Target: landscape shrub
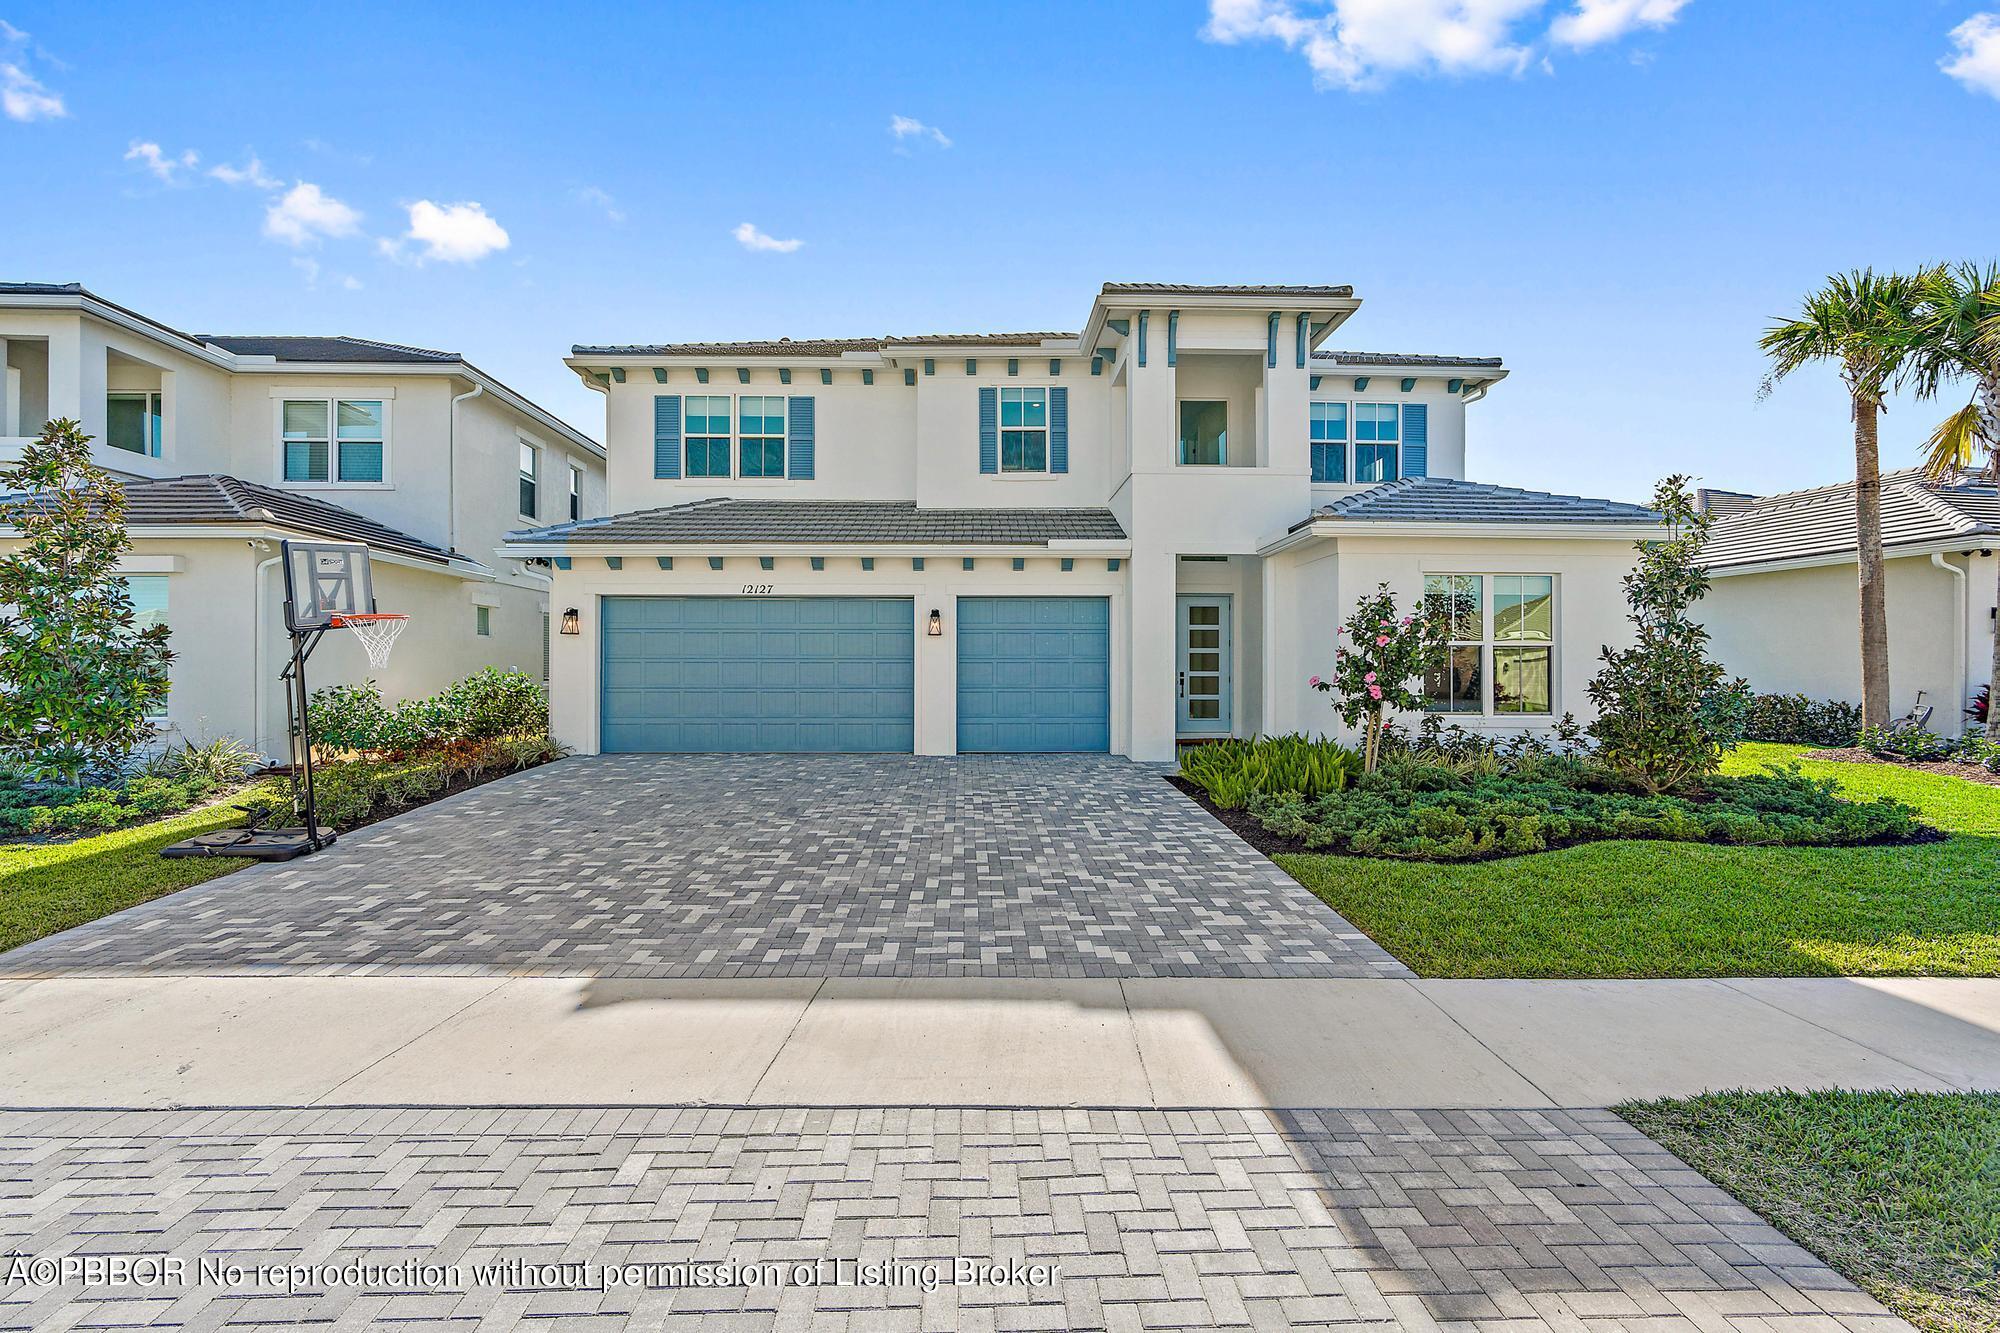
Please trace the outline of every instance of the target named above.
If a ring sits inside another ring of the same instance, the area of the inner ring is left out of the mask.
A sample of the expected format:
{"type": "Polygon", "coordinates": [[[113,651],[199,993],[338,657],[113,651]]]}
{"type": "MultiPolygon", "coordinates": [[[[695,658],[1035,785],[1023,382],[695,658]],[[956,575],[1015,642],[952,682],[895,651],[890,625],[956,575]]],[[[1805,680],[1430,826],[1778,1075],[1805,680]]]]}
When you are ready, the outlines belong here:
{"type": "Polygon", "coordinates": [[[544,684],[519,671],[488,668],[458,681],[435,697],[440,709],[439,721],[444,735],[448,740],[477,741],[530,733],[545,733],[548,728],[548,705],[544,684]]]}
{"type": "Polygon", "coordinates": [[[480,742],[452,742],[423,755],[390,759],[366,759],[321,765],[315,767],[315,799],[319,821],[339,831],[433,800],[455,785],[488,775],[510,773],[561,757],[563,750],[545,736],[510,736],[480,742]]]}
{"type": "Polygon", "coordinates": [[[1858,705],[1838,700],[1815,700],[1801,693],[1786,694],[1760,694],[1750,697],[1744,737],[1751,741],[1809,745],[1830,748],[1854,746],[1860,731],[1861,711],[1858,705]]]}
{"type": "Polygon", "coordinates": [[[120,782],[78,787],[32,783],[16,777],[0,777],[0,835],[46,835],[106,831],[185,810],[212,796],[223,785],[198,772],[176,777],[139,775],[120,782]]]}
{"type": "Polygon", "coordinates": [[[1930,762],[1950,759],[1957,748],[1953,742],[1922,728],[1904,728],[1873,727],[1863,729],[1858,736],[1857,745],[1878,758],[1916,762],[1930,762]]]}
{"type": "Polygon", "coordinates": [[[1347,788],[1314,798],[1295,793],[1257,793],[1246,802],[1249,812],[1267,830],[1315,849],[1357,855],[1431,861],[1463,861],[1542,851],[1586,841],[1633,839],[1761,845],[1845,845],[1916,838],[1927,832],[1912,808],[1887,798],[1861,803],[1840,798],[1832,781],[1804,778],[1796,768],[1749,777],[1709,777],[1700,792],[1681,795],[1646,794],[1635,781],[1592,762],[1561,755],[1525,762],[1516,773],[1463,773],[1439,765],[1392,761],[1347,788]]]}
{"type": "Polygon", "coordinates": [[[311,700],[313,736],[317,750],[331,754],[412,755],[462,741],[487,741],[509,736],[546,733],[548,722],[546,691],[541,683],[518,671],[488,668],[452,684],[434,696],[403,701],[391,707],[384,703],[374,680],[351,686],[333,686],[314,691],[311,700]]]}
{"type": "Polygon", "coordinates": [[[1182,754],[1181,771],[1186,779],[1201,787],[1215,805],[1225,809],[1239,808],[1257,793],[1294,792],[1314,796],[1343,789],[1363,769],[1362,757],[1352,749],[1336,742],[1296,735],[1245,740],[1233,740],[1190,747],[1182,754]]]}

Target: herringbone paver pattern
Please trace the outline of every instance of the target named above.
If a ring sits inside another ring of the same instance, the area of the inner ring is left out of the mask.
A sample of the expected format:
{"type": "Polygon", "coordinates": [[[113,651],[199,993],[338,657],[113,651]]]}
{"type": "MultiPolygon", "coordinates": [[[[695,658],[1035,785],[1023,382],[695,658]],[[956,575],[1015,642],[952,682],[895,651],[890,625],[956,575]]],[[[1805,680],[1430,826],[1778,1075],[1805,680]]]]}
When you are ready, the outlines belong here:
{"type": "Polygon", "coordinates": [[[1402,977],[1408,970],[1148,768],[1110,757],[621,756],[571,760],[512,777],[345,837],[329,850],[295,863],[254,867],[0,956],[0,975],[297,972],[545,973],[634,978],[821,976],[1402,977]]]}
{"type": "Polygon", "coordinates": [[[30,1256],[206,1253],[239,1265],[420,1261],[446,1271],[395,1281],[309,1281],[291,1293],[244,1279],[156,1288],[0,1280],[0,1326],[17,1330],[136,1324],[190,1330],[253,1326],[638,1329],[696,1320],[719,1329],[1134,1329],[1327,1327],[1495,1333],[1623,1329],[1678,1333],[1810,1333],[1907,1327],[1609,1112],[694,1109],[275,1110],[0,1113],[0,1244],[30,1256]],[[618,1264],[892,1264],[913,1280],[939,1265],[936,1286],[821,1281],[600,1287],[585,1268],[481,1281],[473,1267],[509,1259],[545,1265],[618,1264]],[[997,1285],[951,1281],[958,1258],[1056,1266],[1060,1272],[997,1285]]]}

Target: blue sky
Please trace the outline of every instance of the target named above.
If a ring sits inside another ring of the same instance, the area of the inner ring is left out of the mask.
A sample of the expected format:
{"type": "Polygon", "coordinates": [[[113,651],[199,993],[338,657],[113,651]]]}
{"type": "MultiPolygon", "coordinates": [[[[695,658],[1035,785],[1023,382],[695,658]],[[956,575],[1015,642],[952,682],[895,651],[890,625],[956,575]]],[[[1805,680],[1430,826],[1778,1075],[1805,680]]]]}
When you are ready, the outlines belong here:
{"type": "MultiPolygon", "coordinates": [[[[11,204],[0,217],[0,278],[72,280],[179,327],[206,332],[339,332],[457,350],[595,435],[602,412],[559,363],[571,343],[1078,327],[1102,280],[1353,282],[1366,304],[1338,340],[1357,348],[1504,355],[1514,374],[1474,411],[1469,467],[1476,478],[1637,499],[1671,469],[1762,492],[1851,476],[1847,409],[1832,371],[1810,373],[1759,403],[1759,329],[1833,269],[2000,255],[2000,0],[1369,0],[913,7],[768,4],[635,13],[591,7],[374,5],[7,5],[0,3],[0,154],[11,204]]],[[[1943,405],[1896,403],[1883,425],[1885,462],[1908,462],[1943,405]]]]}

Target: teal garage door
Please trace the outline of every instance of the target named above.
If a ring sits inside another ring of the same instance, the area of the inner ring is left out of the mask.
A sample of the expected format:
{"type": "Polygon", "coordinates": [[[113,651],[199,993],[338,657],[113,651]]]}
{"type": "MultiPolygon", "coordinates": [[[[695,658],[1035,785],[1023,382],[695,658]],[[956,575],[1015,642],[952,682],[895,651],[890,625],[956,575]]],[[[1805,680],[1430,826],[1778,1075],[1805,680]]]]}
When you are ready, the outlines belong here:
{"type": "Polygon", "coordinates": [[[913,604],[910,600],[859,598],[608,597],[602,600],[600,749],[608,752],[912,752],[913,748],[913,604]]]}
{"type": "Polygon", "coordinates": [[[957,603],[957,744],[960,752],[1107,752],[1109,748],[1109,603],[1105,598],[1041,597],[960,598],[957,603]]]}

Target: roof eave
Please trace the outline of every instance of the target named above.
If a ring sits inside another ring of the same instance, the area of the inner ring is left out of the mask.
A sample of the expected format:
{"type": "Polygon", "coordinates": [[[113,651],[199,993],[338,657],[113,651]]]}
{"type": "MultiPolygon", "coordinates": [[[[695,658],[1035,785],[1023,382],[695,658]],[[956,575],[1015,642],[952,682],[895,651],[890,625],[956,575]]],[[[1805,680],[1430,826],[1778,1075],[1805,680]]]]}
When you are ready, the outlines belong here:
{"type": "MultiPolygon", "coordinates": [[[[1705,565],[1712,579],[1810,568],[1851,565],[1856,564],[1857,552],[1850,549],[1825,551],[1796,556],[1705,565]]],[[[1884,558],[1919,558],[1934,554],[1949,554],[2000,547],[2000,530],[1987,529],[1923,541],[1885,546],[1884,558]]]]}
{"type": "Polygon", "coordinates": [[[1096,348],[1104,334],[1106,322],[1119,310],[1160,309],[1242,311],[1268,312],[1273,309],[1328,316],[1327,322],[1312,335],[1311,345],[1315,347],[1341,325],[1362,305],[1360,297],[1308,297],[1301,293],[1181,293],[1154,289],[1140,292],[1099,293],[1094,299],[1079,342],[1083,348],[1096,348]]]}
{"type": "Polygon", "coordinates": [[[1312,540],[1348,536],[1396,536],[1417,535],[1446,538],[1520,540],[1587,540],[1631,542],[1658,538],[1661,525],[1631,520],[1469,523],[1456,521],[1335,518],[1316,516],[1259,546],[1259,555],[1268,555],[1312,540]]]}
{"type": "Polygon", "coordinates": [[[1132,554],[1131,540],[1053,539],[1013,542],[960,542],[815,539],[792,541],[755,538],[660,541],[610,538],[578,541],[504,541],[495,551],[508,558],[543,559],[554,557],[636,557],[768,553],[796,556],[835,554],[846,556],[970,556],[1027,553],[1055,556],[1101,556],[1121,559],[1132,554]]]}

